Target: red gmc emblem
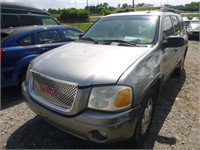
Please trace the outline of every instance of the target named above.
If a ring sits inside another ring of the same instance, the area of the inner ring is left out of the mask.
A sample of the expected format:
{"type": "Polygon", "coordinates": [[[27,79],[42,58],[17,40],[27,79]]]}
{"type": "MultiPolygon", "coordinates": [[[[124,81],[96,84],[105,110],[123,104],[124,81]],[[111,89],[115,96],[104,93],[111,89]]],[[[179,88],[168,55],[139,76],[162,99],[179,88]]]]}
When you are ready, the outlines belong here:
{"type": "Polygon", "coordinates": [[[52,88],[47,85],[43,84],[40,84],[40,89],[41,91],[51,95],[51,96],[56,97],[57,95],[57,93],[58,89],[52,88]]]}

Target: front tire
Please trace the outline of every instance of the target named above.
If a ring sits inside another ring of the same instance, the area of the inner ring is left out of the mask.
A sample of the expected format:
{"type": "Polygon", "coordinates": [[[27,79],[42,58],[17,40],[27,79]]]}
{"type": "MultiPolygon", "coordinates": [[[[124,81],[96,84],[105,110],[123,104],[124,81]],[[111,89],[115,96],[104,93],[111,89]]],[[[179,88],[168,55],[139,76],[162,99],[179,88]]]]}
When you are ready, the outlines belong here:
{"type": "Polygon", "coordinates": [[[134,142],[138,148],[142,143],[143,143],[149,131],[153,116],[155,104],[155,98],[154,91],[152,90],[150,90],[146,95],[144,99],[143,100],[142,104],[141,113],[138,118],[138,119],[135,131],[133,138],[134,142]]]}

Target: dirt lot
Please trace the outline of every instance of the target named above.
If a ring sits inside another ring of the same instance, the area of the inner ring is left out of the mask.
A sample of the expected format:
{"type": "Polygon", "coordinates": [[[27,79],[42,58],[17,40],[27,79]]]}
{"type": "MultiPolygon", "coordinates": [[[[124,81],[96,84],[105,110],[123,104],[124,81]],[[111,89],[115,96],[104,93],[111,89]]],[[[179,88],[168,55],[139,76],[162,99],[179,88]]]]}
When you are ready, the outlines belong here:
{"type": "MultiPolygon", "coordinates": [[[[185,73],[179,77],[172,75],[162,90],[161,101],[158,105],[149,135],[141,148],[146,149],[200,149],[200,110],[199,112],[200,105],[199,92],[200,78],[199,74],[200,54],[200,42],[190,41],[189,44],[189,48],[185,64],[185,73]]],[[[0,135],[1,140],[0,149],[10,149],[15,148],[20,149],[24,148],[29,149],[36,149],[45,148],[52,149],[65,148],[69,149],[78,148],[85,148],[89,149],[96,148],[102,149],[103,148],[112,148],[123,149],[134,148],[134,144],[128,144],[124,142],[113,144],[101,145],[92,143],[79,139],[64,132],[46,123],[29,110],[24,101],[23,97],[21,96],[19,88],[10,88],[2,90],[1,96],[2,100],[1,104],[0,135]]]]}

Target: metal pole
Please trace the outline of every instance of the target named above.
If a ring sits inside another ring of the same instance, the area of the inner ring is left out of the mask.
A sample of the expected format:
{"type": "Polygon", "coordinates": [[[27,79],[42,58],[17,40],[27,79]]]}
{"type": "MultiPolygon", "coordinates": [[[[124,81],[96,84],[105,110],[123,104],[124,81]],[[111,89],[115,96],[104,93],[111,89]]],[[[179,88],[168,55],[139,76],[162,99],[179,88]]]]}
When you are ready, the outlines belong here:
{"type": "Polygon", "coordinates": [[[87,8],[88,6],[88,0],[87,1],[87,8]]]}
{"type": "Polygon", "coordinates": [[[200,1],[199,4],[199,9],[198,14],[200,20],[200,14],[199,16],[200,12],[200,1]]]}

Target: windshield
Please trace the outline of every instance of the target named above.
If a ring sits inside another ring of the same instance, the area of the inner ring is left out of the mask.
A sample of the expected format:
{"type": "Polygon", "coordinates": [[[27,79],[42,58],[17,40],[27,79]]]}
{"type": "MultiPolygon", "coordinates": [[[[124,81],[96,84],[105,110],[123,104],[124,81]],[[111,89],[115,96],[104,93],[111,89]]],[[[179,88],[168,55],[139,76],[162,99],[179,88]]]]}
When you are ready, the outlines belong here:
{"type": "Polygon", "coordinates": [[[98,41],[104,41],[108,40],[110,41],[114,40],[114,41],[118,40],[136,44],[152,44],[155,42],[157,29],[158,29],[158,16],[117,16],[113,17],[109,17],[103,18],[98,21],[86,32],[82,38],[89,38],[98,41]]]}

